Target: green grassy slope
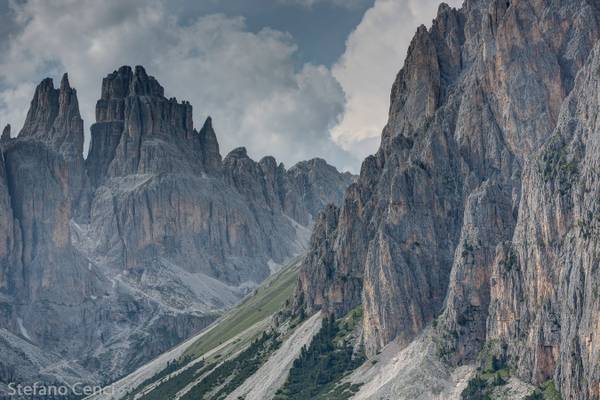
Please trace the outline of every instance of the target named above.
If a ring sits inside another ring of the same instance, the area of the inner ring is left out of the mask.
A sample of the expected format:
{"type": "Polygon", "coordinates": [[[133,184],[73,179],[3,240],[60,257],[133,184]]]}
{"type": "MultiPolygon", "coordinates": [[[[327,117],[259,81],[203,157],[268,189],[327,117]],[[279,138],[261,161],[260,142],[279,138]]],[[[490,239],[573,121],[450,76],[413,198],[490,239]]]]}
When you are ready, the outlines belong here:
{"type": "MultiPolygon", "coordinates": [[[[224,372],[219,369],[220,364],[231,357],[235,357],[238,366],[249,364],[240,363],[240,350],[244,356],[243,348],[252,347],[254,343],[264,336],[263,332],[268,328],[271,316],[283,309],[286,302],[291,297],[296,286],[301,257],[297,257],[286,265],[282,270],[272,275],[235,307],[225,313],[221,318],[216,321],[193,343],[185,351],[177,360],[173,360],[167,367],[150,378],[130,392],[126,399],[154,400],[158,399],[171,398],[200,375],[206,373],[210,375],[210,371],[216,368],[216,372],[224,372]],[[172,377],[167,377],[170,373],[183,367],[191,361],[200,359],[202,361],[172,377]]],[[[208,376],[204,386],[216,383],[212,376],[208,376]]],[[[222,369],[228,366],[226,361],[222,369]]],[[[229,374],[233,371],[225,371],[229,374]]]]}
{"type": "Polygon", "coordinates": [[[248,297],[219,320],[215,322],[215,326],[207,332],[186,350],[185,354],[195,358],[199,357],[249,328],[280,310],[293,293],[296,284],[301,258],[296,258],[279,272],[270,277],[248,297]]]}

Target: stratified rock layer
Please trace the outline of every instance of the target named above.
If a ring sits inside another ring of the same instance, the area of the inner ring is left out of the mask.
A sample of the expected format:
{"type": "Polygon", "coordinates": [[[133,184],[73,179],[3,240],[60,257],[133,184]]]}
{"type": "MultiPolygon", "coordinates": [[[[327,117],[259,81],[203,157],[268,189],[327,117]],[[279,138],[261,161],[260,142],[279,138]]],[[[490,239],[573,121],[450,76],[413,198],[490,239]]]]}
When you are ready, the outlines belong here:
{"type": "Polygon", "coordinates": [[[164,88],[140,66],[121,68],[104,78],[87,160],[83,158],[83,122],[79,113],[76,91],[71,88],[66,74],[57,90],[50,79],[43,80],[37,88],[24,125],[17,138],[10,138],[10,126],[4,130],[0,143],[0,350],[4,356],[0,361],[0,393],[7,382],[61,381],[105,382],[122,375],[208,325],[222,310],[231,306],[289,258],[304,250],[311,222],[325,202],[339,200],[354,177],[339,172],[321,160],[312,160],[287,170],[269,156],[256,163],[243,150],[235,150],[223,160],[210,117],[199,131],[193,129],[191,104],[164,97],[164,88]]]}
{"type": "Polygon", "coordinates": [[[523,191],[517,224],[512,239],[498,248],[492,271],[492,298],[488,323],[488,339],[505,343],[505,356],[516,364],[519,374],[534,382],[541,382],[553,378],[559,383],[563,397],[569,399],[600,399],[600,283],[598,246],[600,242],[599,207],[600,185],[598,171],[600,164],[600,128],[597,123],[600,104],[597,94],[600,87],[600,44],[597,44],[584,67],[577,76],[575,87],[564,102],[557,126],[548,141],[528,164],[523,177],[523,191]]]}
{"type": "Polygon", "coordinates": [[[467,0],[459,11],[442,4],[430,30],[420,26],[410,46],[405,63],[392,88],[390,112],[379,151],[364,161],[359,179],[347,191],[339,211],[328,209],[318,221],[301,274],[294,305],[309,312],[320,309],[340,315],[362,302],[364,310],[363,332],[366,348],[371,355],[393,340],[405,347],[436,317],[437,331],[451,347],[450,362],[457,364],[473,360],[486,342],[506,352],[521,377],[536,385],[554,377],[566,399],[595,399],[599,397],[597,320],[593,318],[598,303],[592,292],[597,279],[591,266],[598,263],[593,236],[569,239],[569,233],[590,219],[595,209],[582,193],[577,201],[554,193],[577,189],[592,196],[596,179],[591,171],[595,154],[583,139],[564,139],[565,132],[571,134],[579,125],[592,138],[596,96],[592,94],[596,81],[581,83],[585,74],[597,79],[594,60],[587,60],[600,35],[600,5],[594,1],[467,0]],[[558,173],[544,179],[537,166],[539,156],[558,173]],[[551,154],[537,156],[541,145],[551,154]]]}

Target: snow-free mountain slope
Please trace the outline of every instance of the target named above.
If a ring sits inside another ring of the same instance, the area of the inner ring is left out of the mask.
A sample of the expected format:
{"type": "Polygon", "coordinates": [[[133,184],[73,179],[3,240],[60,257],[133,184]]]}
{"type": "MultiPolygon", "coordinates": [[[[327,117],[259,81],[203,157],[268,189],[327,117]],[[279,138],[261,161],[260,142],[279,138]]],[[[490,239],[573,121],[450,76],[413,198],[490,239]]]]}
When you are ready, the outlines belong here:
{"type": "Polygon", "coordinates": [[[291,258],[305,250],[307,236],[320,205],[337,200],[355,177],[340,173],[322,160],[311,160],[288,170],[269,156],[256,163],[241,148],[222,159],[210,117],[198,132],[193,126],[191,104],[165,98],[162,86],[141,67],[123,67],[104,78],[92,130],[89,156],[83,158],[83,130],[76,90],[71,87],[66,73],[57,89],[51,79],[44,79],[36,89],[25,124],[15,139],[7,126],[0,141],[0,318],[2,329],[0,372],[0,391],[10,382],[75,382],[104,383],[116,379],[201,330],[291,258]]]}
{"type": "Polygon", "coordinates": [[[391,342],[407,347],[434,320],[445,345],[445,356],[452,365],[475,362],[483,349],[489,347],[519,378],[538,386],[552,378],[565,399],[595,399],[600,397],[599,357],[596,319],[598,299],[593,289],[599,280],[591,266],[597,264],[593,196],[597,178],[593,169],[600,154],[594,147],[596,97],[594,90],[597,73],[594,48],[600,35],[600,2],[589,0],[467,0],[458,11],[442,4],[431,27],[419,27],[392,89],[390,111],[379,151],[364,161],[358,182],[351,185],[339,211],[331,208],[318,220],[305,263],[301,269],[295,307],[308,313],[321,309],[341,316],[361,302],[364,308],[363,336],[368,354],[372,355],[391,342]]]}

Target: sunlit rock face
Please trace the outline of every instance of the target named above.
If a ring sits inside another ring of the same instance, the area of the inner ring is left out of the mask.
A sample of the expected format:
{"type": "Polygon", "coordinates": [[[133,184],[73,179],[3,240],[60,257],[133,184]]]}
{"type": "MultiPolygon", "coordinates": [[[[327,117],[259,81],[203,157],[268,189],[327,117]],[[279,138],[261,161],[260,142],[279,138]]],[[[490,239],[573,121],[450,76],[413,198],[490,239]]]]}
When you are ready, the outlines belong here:
{"type": "Polygon", "coordinates": [[[451,362],[458,364],[474,359],[486,341],[497,345],[517,368],[519,376],[537,384],[554,377],[566,399],[598,398],[598,297],[594,295],[597,238],[593,235],[593,221],[596,178],[591,171],[600,155],[594,147],[597,72],[594,45],[600,36],[598,3],[585,1],[513,1],[467,0],[459,11],[442,4],[430,29],[419,27],[391,91],[391,104],[379,151],[364,161],[359,180],[348,189],[339,209],[327,209],[319,219],[300,277],[294,305],[309,311],[321,309],[341,315],[362,302],[364,310],[363,332],[367,350],[372,354],[393,340],[404,347],[435,319],[438,331],[452,346],[451,362]]]}

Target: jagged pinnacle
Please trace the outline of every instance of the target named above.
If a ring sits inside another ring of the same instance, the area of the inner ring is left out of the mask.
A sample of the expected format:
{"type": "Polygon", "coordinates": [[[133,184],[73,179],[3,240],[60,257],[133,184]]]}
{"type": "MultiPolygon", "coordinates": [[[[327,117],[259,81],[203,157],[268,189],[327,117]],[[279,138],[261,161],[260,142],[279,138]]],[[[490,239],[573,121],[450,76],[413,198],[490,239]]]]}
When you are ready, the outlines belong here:
{"type": "Polygon", "coordinates": [[[62,91],[69,90],[71,89],[68,77],[68,73],[65,72],[62,77],[60,85],[60,90],[62,91]]]}
{"type": "Polygon", "coordinates": [[[7,124],[3,130],[2,134],[0,138],[2,141],[10,139],[11,135],[11,125],[9,124],[7,124]]]}

